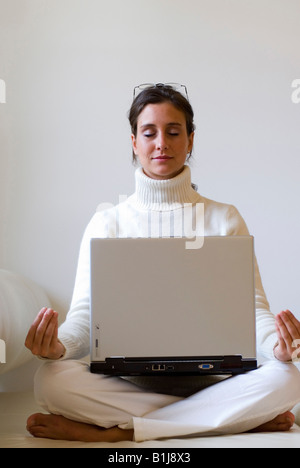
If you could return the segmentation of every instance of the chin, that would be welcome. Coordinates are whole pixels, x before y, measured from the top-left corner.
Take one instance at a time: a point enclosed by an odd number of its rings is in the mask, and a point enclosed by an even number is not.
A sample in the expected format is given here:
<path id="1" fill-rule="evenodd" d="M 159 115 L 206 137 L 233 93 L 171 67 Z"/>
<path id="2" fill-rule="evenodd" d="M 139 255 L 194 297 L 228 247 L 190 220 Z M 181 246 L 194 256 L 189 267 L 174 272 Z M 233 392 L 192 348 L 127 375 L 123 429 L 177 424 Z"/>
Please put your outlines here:
<path id="1" fill-rule="evenodd" d="M 170 179 L 175 177 L 181 173 L 184 167 L 173 170 L 161 170 L 151 171 L 152 177 L 152 178 L 159 179 Z"/>

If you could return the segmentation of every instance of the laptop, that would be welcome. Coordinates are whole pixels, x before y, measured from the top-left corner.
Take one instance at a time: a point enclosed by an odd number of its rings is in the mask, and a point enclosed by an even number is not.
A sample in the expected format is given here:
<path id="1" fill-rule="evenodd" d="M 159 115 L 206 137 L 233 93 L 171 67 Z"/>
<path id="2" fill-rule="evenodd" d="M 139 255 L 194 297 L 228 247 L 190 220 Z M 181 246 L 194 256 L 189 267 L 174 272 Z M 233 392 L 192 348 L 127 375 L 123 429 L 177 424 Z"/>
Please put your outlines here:
<path id="1" fill-rule="evenodd" d="M 91 372 L 117 376 L 238 374 L 257 369 L 256 349 L 255 293 L 254 276 L 254 237 L 243 236 L 223 237 L 205 237 L 202 248 L 194 249 L 187 248 L 187 238 L 135 238 L 91 239 Z"/>

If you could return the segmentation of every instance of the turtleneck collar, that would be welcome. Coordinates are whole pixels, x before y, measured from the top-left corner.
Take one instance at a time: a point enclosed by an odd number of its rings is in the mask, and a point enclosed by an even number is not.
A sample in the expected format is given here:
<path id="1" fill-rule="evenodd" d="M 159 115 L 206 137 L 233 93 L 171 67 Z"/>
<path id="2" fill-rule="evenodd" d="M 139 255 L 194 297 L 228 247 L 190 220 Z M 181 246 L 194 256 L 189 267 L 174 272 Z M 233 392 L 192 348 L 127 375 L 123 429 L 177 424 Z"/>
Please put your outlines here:
<path id="1" fill-rule="evenodd" d="M 180 208 L 184 203 L 196 203 L 199 199 L 199 195 L 193 188 L 191 182 L 191 172 L 189 166 L 184 166 L 184 170 L 177 176 L 171 179 L 165 180 L 158 180 L 150 178 L 145 175 L 142 168 L 138 168 L 135 173 L 136 189 L 134 196 L 134 201 L 138 206 L 139 209 L 162 211 L 168 211 Z"/>

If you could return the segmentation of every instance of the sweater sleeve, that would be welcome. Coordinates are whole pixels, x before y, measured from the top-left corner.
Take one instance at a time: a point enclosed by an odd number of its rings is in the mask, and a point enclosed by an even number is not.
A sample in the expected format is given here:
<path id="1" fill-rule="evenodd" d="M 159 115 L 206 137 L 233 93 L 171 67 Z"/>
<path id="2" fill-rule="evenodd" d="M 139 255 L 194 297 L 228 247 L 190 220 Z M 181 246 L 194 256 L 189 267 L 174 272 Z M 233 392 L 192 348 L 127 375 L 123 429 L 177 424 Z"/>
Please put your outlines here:
<path id="1" fill-rule="evenodd" d="M 275 359 L 274 352 L 274 348 L 277 342 L 277 337 L 275 325 L 275 319 L 274 314 L 270 311 L 270 307 L 264 290 L 258 265 L 256 257 L 255 258 L 255 284 L 256 306 L 256 323 L 257 345 L 257 349 L 260 356 L 269 359 Z M 228 231 L 227 235 L 249 235 L 248 229 L 244 220 L 236 208 L 230 205 L 227 215 L 227 221 Z"/>
<path id="2" fill-rule="evenodd" d="M 98 237 L 94 234 L 97 230 L 96 214 L 89 224 L 86 229 L 81 243 L 76 276 L 74 290 L 69 312 L 64 323 L 59 327 L 58 338 L 66 348 L 66 352 L 62 359 L 80 359 L 89 354 L 90 348 L 90 241 L 92 237 Z"/>

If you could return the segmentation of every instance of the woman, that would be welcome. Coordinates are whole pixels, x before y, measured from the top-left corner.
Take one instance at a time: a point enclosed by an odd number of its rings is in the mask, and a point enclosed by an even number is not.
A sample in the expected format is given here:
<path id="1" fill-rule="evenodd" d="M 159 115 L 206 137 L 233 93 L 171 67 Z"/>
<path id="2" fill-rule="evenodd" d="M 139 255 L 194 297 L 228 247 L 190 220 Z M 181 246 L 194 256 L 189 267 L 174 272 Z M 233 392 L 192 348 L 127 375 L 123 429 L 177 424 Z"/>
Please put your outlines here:
<path id="1" fill-rule="evenodd" d="M 193 110 L 187 98 L 172 86 L 159 84 L 147 87 L 134 99 L 129 116 L 132 132 L 134 159 L 138 159 L 141 167 L 136 171 L 136 192 L 123 203 L 109 210 L 97 212 L 86 229 L 81 246 L 72 304 L 65 323 L 58 329 L 58 313 L 50 309 L 42 309 L 30 329 L 25 344 L 36 355 L 48 360 L 38 371 L 35 380 L 36 399 L 50 414 L 36 414 L 29 417 L 27 428 L 35 437 L 88 441 L 111 441 L 132 440 L 139 441 L 172 437 L 236 433 L 251 431 L 288 431 L 294 423 L 294 416 L 290 411 L 300 400 L 300 373 L 290 362 L 294 354 L 293 341 L 300 338 L 300 324 L 288 310 L 275 317 L 270 312 L 256 264 L 256 293 L 257 335 L 259 352 L 270 361 L 258 370 L 221 381 L 214 385 L 202 377 L 168 379 L 144 379 L 134 382 L 119 378 L 90 374 L 88 364 L 76 361 L 89 353 L 89 251 L 90 239 L 94 237 L 149 237 L 149 232 L 161 233 L 172 229 L 172 235 L 183 236 L 182 223 L 175 221 L 181 218 L 184 203 L 204 203 L 205 215 L 205 235 L 248 235 L 246 223 L 234 207 L 209 200 L 199 195 L 192 186 L 190 170 L 186 163 L 192 153 L 194 136 Z M 174 220 L 167 227 L 161 225 L 166 218 Z M 148 216 L 154 212 L 171 216 Z"/>

